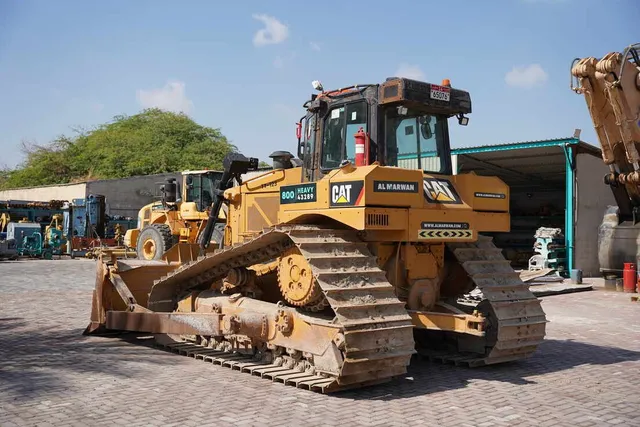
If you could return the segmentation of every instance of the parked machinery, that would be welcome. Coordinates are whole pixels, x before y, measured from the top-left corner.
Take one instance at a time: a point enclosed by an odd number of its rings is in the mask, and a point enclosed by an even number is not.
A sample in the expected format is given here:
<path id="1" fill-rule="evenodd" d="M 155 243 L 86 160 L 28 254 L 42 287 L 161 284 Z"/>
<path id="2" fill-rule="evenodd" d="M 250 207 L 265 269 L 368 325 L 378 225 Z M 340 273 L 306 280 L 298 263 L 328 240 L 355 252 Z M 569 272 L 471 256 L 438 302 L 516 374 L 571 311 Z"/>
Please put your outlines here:
<path id="1" fill-rule="evenodd" d="M 64 231 L 69 243 L 67 253 L 72 256 L 81 255 L 92 257 L 97 252 L 106 248 L 121 248 L 125 253 L 129 253 L 123 246 L 122 236 L 126 230 L 135 227 L 136 222 L 130 218 L 111 216 L 106 213 L 106 198 L 102 195 L 90 194 L 85 198 L 73 199 L 70 203 L 66 203 L 63 208 L 64 224 Z"/>
<path id="2" fill-rule="evenodd" d="M 546 317 L 539 302 L 492 241 L 479 233 L 509 231 L 509 187 L 498 178 L 466 174 L 452 175 L 448 125 L 448 118 L 456 116 L 464 126 L 471 111 L 470 93 L 452 88 L 447 80 L 439 86 L 403 78 L 391 78 L 381 84 L 362 85 L 326 92 L 317 81 L 314 87 L 322 91 L 305 104 L 307 112 L 298 128 L 298 160 L 285 151 L 272 154 L 274 170 L 243 181 L 239 178 L 259 162 L 235 152 L 227 156 L 207 223 L 199 238 L 202 255 L 178 262 L 138 261 L 102 259 L 97 264 L 97 278 L 87 335 L 117 330 L 156 334 L 157 342 L 178 352 L 296 386 L 325 392 L 376 384 L 404 374 L 413 353 L 418 353 L 472 367 L 522 359 L 534 352 L 545 336 Z M 222 246 L 213 252 L 207 252 L 222 206 L 227 207 Z"/>
<path id="3" fill-rule="evenodd" d="M 118 216 L 111 216 L 106 213 L 106 198 L 102 195 L 89 194 L 86 198 L 77 198 L 70 201 L 52 200 L 47 202 L 19 200 L 0 201 L 0 233 L 6 229 L 6 225 L 11 221 L 25 221 L 38 224 L 41 228 L 45 244 L 48 238 L 46 234 L 58 234 L 57 239 L 68 239 L 68 244 L 62 244 L 68 255 L 80 255 L 99 247 L 112 246 L 122 242 L 122 236 L 127 229 L 135 227 L 136 221 L 130 218 Z M 49 231 L 52 221 L 57 221 L 54 228 L 61 232 Z"/>
<path id="4" fill-rule="evenodd" d="M 51 223 L 45 228 L 44 239 L 45 237 L 45 246 L 51 250 L 53 254 L 60 255 L 66 251 L 68 242 L 63 227 L 63 214 L 55 214 L 52 219 Z"/>
<path id="5" fill-rule="evenodd" d="M 599 229 L 599 254 L 600 270 L 604 272 L 620 270 L 625 262 L 635 263 L 638 252 L 638 240 L 640 236 L 640 137 L 640 44 L 629 45 L 622 53 L 612 51 L 599 59 L 593 57 L 577 58 L 573 61 L 571 71 L 572 76 L 571 89 L 584 96 L 602 151 L 603 160 L 610 170 L 604 177 L 604 183 L 611 187 L 617 206 L 612 206 L 605 212 L 603 221 Z"/>
<path id="6" fill-rule="evenodd" d="M 566 249 L 564 235 L 561 228 L 553 228 L 541 227 L 536 232 L 534 236 L 536 240 L 533 245 L 533 249 L 536 254 L 529 259 L 529 270 L 532 271 L 547 269 L 551 268 L 555 270 L 559 273 L 563 273 L 566 269 Z"/>
<path id="7" fill-rule="evenodd" d="M 40 224 L 44 232 L 44 227 L 50 223 L 54 214 L 62 212 L 62 207 L 65 202 L 60 200 L 41 201 L 19 200 L 0 200 L 0 232 L 3 231 L 2 226 L 11 220 L 16 221 L 21 220 Z M 5 221 L 2 220 L 5 216 Z"/>
<path id="8" fill-rule="evenodd" d="M 8 259 L 12 260 L 18 257 L 18 252 L 16 248 L 16 244 L 15 240 L 11 240 L 0 238 L 0 261 Z"/>
<path id="9" fill-rule="evenodd" d="M 6 212 L 2 212 L 1 214 L 0 212 L 0 233 L 6 233 L 6 230 L 9 222 L 11 222 L 10 214 Z"/>
<path id="10" fill-rule="evenodd" d="M 207 223 L 209 217 L 209 213 L 222 172 L 207 170 L 199 171 L 186 171 L 182 173 L 182 186 L 178 185 L 174 178 L 168 179 L 161 187 L 162 199 L 141 208 L 138 217 L 138 228 L 128 230 L 125 234 L 124 239 L 125 246 L 135 248 L 139 259 L 157 260 L 178 243 L 184 243 L 181 247 L 187 250 L 197 251 L 197 239 Z M 222 240 L 222 225 L 216 227 L 212 237 L 217 244 Z M 221 212 L 221 219 L 224 219 L 224 212 Z"/>
<path id="11" fill-rule="evenodd" d="M 19 222 L 9 222 L 7 226 L 7 241 L 12 241 L 17 255 L 42 258 L 51 259 L 52 252 L 46 249 L 43 234 L 39 224 L 23 220 Z"/>
<path id="12" fill-rule="evenodd" d="M 9 259 L 13 259 L 18 256 L 18 252 L 15 239 L 13 238 L 9 239 L 8 237 L 7 228 L 10 221 L 10 216 L 6 213 L 0 213 L 0 260 Z"/>

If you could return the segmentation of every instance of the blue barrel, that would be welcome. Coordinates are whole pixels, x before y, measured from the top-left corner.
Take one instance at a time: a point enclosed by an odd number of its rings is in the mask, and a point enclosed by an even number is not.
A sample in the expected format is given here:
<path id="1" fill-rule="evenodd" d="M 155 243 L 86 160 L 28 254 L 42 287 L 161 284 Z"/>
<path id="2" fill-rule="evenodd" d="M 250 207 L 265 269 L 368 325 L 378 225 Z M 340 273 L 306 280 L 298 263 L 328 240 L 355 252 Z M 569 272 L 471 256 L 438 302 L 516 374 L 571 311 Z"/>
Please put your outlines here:
<path id="1" fill-rule="evenodd" d="M 582 270 L 578 269 L 572 269 L 570 272 L 570 279 L 572 284 L 582 284 Z"/>

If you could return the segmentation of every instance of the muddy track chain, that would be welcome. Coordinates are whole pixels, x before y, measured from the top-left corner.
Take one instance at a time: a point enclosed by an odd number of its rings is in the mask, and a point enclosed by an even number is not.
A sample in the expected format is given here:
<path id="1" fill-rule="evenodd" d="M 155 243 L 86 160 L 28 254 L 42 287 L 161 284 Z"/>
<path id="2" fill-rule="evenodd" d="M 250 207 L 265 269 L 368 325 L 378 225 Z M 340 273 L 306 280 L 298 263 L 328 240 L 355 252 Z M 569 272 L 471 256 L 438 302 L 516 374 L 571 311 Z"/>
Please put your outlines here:
<path id="1" fill-rule="evenodd" d="M 250 355 L 225 351 L 215 350 L 211 348 L 184 341 L 178 341 L 170 339 L 156 341 L 157 346 L 168 351 L 208 362 L 217 365 L 257 376 L 284 384 L 319 392 L 334 392 L 336 382 L 334 378 L 308 373 L 286 368 L 278 364 L 257 361 Z"/>
<path id="2" fill-rule="evenodd" d="M 503 257 L 502 250 L 495 246 L 490 237 L 480 235 L 476 243 L 447 243 L 448 247 L 482 294 L 481 300 L 476 307 L 480 309 L 484 305 L 490 319 L 490 323 L 487 333 L 486 351 L 484 355 L 459 352 L 453 353 L 424 349 L 419 350 L 420 354 L 436 361 L 474 367 L 518 360 L 525 358 L 532 354 L 544 339 L 547 320 L 539 299 L 530 291 L 529 287 L 512 268 L 509 261 Z"/>
<path id="3" fill-rule="evenodd" d="M 214 280 L 222 278 L 231 268 L 246 267 L 271 260 L 295 245 L 311 265 L 315 277 L 335 315 L 334 321 L 341 326 L 344 337 L 343 355 L 344 359 L 339 377 L 323 385 L 324 389 L 338 390 L 359 384 L 372 384 L 386 381 L 405 373 L 415 348 L 412 323 L 403 303 L 396 296 L 393 287 L 377 264 L 377 258 L 370 253 L 365 242 L 360 240 L 356 231 L 327 229 L 311 226 L 282 226 L 264 230 L 262 234 L 245 243 L 214 252 L 182 266 L 156 281 L 150 296 L 150 309 L 157 311 L 172 311 L 179 293 L 211 284 Z"/>

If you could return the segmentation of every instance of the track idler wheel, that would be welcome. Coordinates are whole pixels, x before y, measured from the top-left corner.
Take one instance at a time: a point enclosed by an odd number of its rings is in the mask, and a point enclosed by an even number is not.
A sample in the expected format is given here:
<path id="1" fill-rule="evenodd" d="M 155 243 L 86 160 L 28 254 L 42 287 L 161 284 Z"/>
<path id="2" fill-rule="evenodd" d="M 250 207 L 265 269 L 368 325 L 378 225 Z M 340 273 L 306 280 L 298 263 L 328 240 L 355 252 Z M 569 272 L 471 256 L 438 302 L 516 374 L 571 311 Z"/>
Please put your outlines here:
<path id="1" fill-rule="evenodd" d="M 312 269 L 307 260 L 303 255 L 296 251 L 290 252 L 280 258 L 278 266 L 278 285 L 283 297 L 288 304 L 297 307 L 303 307 L 312 311 L 320 311 L 327 306 L 325 297 L 313 274 Z"/>

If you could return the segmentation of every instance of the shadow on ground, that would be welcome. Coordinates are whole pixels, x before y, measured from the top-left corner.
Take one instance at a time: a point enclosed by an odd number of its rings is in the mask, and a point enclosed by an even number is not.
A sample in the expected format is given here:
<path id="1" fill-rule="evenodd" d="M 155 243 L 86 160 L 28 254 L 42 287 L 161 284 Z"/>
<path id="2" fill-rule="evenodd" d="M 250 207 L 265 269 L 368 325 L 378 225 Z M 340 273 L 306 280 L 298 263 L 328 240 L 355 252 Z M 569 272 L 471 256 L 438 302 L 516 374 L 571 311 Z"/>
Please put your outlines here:
<path id="1" fill-rule="evenodd" d="M 130 336 L 126 340 L 114 338 L 88 337 L 82 335 L 83 329 L 64 329 L 54 326 L 50 326 L 34 328 L 34 324 L 28 324 L 23 318 L 0 318 L 0 395 L 12 395 L 15 399 L 28 399 L 53 391 L 74 387 L 67 382 L 69 372 L 79 375 L 73 377 L 73 382 L 91 381 L 92 376 L 101 374 L 125 378 L 136 377 L 141 371 L 135 364 L 140 362 L 141 347 L 132 344 L 136 339 Z M 145 363 L 159 364 L 158 370 L 166 360 L 159 357 L 154 359 L 144 358 Z"/>
<path id="2" fill-rule="evenodd" d="M 410 397 L 465 387 L 471 381 L 475 380 L 504 382 L 516 385 L 537 384 L 535 377 L 542 375 L 571 369 L 583 365 L 607 365 L 640 360 L 640 352 L 611 347 L 601 346 L 570 340 L 559 340 L 547 339 L 539 347 L 537 352 L 529 358 L 519 361 L 473 368 L 456 366 L 429 361 L 419 356 L 412 359 L 407 375 L 394 381 L 392 387 L 373 387 L 359 390 L 336 393 L 335 396 L 356 399 L 370 399 L 391 400 Z M 394 392 L 388 393 L 389 388 Z"/>
<path id="3" fill-rule="evenodd" d="M 73 380 L 90 383 L 95 375 L 102 375 L 133 379 L 142 374 L 139 363 L 158 365 L 152 368 L 160 370 L 175 358 L 182 357 L 157 349 L 149 349 L 152 340 L 142 340 L 134 334 L 123 334 L 110 337 L 82 336 L 82 329 L 63 329 L 53 326 L 35 328 L 20 318 L 0 318 L 0 394 L 9 394 L 17 399 L 28 399 L 50 392 L 72 387 L 68 382 L 68 373 L 76 374 Z M 477 368 L 468 368 L 431 362 L 417 357 L 413 359 L 406 376 L 384 385 L 337 393 L 333 395 L 338 398 L 391 400 L 423 395 L 465 387 L 470 382 L 476 380 L 505 382 L 517 385 L 526 384 L 535 384 L 537 376 L 570 369 L 583 364 L 606 365 L 640 360 L 640 352 L 600 346 L 568 340 L 546 340 L 532 357 L 521 361 Z M 255 377 L 256 386 L 267 380 Z M 235 375 L 249 375 L 235 371 Z M 154 353 L 154 357 L 148 357 L 150 351 Z"/>

